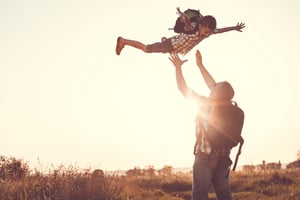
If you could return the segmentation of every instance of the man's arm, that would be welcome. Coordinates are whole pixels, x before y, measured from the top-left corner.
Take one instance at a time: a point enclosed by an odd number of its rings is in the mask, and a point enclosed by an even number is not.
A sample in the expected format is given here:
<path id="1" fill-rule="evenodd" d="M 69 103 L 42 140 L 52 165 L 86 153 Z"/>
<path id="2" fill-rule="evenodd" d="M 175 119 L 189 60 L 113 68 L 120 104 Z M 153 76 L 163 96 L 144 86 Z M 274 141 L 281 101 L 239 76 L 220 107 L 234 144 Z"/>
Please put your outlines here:
<path id="1" fill-rule="evenodd" d="M 183 96 L 187 98 L 188 99 L 195 100 L 195 99 L 199 100 L 203 100 L 203 97 L 199 95 L 194 91 L 188 87 L 182 73 L 182 65 L 188 60 L 181 60 L 177 54 L 170 54 L 169 60 L 172 62 L 175 67 L 176 73 L 176 80 L 179 91 L 183 94 Z"/>
<path id="2" fill-rule="evenodd" d="M 207 71 L 202 62 L 202 56 L 199 50 L 197 50 L 195 55 L 196 57 L 196 63 L 202 75 L 205 82 L 210 90 L 212 90 L 212 89 L 216 84 L 216 82 L 209 72 Z"/>
<path id="3" fill-rule="evenodd" d="M 234 30 L 241 32 L 243 31 L 241 30 L 247 26 L 244 25 L 246 24 L 242 22 L 240 23 L 239 23 L 235 26 L 227 27 L 216 29 L 213 33 L 215 34 L 222 33 Z"/>

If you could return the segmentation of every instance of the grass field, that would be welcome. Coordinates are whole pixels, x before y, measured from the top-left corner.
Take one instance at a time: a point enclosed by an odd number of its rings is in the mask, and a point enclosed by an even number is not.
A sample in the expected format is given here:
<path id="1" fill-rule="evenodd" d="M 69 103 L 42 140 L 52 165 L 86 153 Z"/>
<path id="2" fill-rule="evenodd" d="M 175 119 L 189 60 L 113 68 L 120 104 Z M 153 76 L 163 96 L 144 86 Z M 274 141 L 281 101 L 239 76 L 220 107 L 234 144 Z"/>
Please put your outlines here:
<path id="1" fill-rule="evenodd" d="M 103 172 L 102 170 L 94 170 L 96 171 L 77 169 L 71 166 L 67 167 L 62 166 L 49 172 L 42 172 L 36 169 L 32 170 L 21 160 L 1 157 L 0 164 L 0 200 L 24 200 L 22 199 L 34 200 L 118 200 L 190 200 L 191 196 L 192 174 L 188 173 L 174 172 L 172 166 L 166 166 L 162 169 L 156 170 L 151 166 L 145 169 L 136 168 L 126 171 L 124 175 Z M 244 172 L 240 171 L 231 173 L 231 180 L 233 196 L 235 200 L 300 200 L 300 169 L 279 169 L 281 170 Z M 210 198 L 213 200 L 217 199 L 211 189 Z"/>

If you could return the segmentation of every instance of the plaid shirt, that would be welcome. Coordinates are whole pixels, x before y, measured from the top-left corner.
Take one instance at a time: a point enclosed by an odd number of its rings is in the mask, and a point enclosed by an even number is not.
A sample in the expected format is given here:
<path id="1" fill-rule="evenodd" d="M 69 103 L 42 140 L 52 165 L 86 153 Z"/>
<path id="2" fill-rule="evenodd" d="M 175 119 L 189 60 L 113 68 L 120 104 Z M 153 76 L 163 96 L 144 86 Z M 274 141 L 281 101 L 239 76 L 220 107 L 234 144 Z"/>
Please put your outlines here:
<path id="1" fill-rule="evenodd" d="M 196 34 L 188 34 L 182 33 L 178 35 L 171 37 L 171 43 L 173 47 L 173 52 L 171 53 L 176 53 L 185 55 L 186 54 L 199 43 L 203 38 L 200 37 L 198 32 L 194 33 Z"/>
<path id="2" fill-rule="evenodd" d="M 200 152 L 210 154 L 212 151 L 211 145 L 205 136 L 204 132 L 206 131 L 207 127 L 207 122 L 206 122 L 210 115 L 211 111 L 211 107 L 204 107 L 199 109 L 195 122 L 196 122 L 196 142 L 194 148 L 194 154 L 196 154 Z"/>

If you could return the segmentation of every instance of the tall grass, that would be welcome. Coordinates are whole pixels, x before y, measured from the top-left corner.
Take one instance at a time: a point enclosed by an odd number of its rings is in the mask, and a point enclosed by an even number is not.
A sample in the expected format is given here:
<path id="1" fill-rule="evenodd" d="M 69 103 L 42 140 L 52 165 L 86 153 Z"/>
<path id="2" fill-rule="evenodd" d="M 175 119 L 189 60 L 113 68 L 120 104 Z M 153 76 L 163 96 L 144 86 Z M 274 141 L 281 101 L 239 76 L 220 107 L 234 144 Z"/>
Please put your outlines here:
<path id="1" fill-rule="evenodd" d="M 156 170 L 152 167 L 145 169 L 136 168 L 129 170 L 124 174 L 113 174 L 97 170 L 93 171 L 88 169 L 86 170 L 78 169 L 71 166 L 67 167 L 61 166 L 49 173 L 43 172 L 36 169 L 31 171 L 23 161 L 12 158 L 7 158 L 1 157 L 0 162 L 0 199 L 3 200 L 101 200 L 167 200 L 191 200 L 192 173 L 174 173 L 171 166 L 169 166 L 161 170 Z M 246 172 L 240 171 L 231 173 L 231 181 L 233 196 L 235 200 L 251 200 L 255 199 L 266 200 L 296 200 L 300 199 L 300 169 L 283 169 L 285 170 L 267 171 L 258 171 Z M 212 190 L 210 194 L 210 199 L 217 200 Z"/>
<path id="2" fill-rule="evenodd" d="M 239 172 L 232 174 L 231 185 L 232 183 L 232 190 L 234 193 L 235 199 L 257 199 L 288 200 L 300 200 L 300 186 L 299 188 L 300 180 L 300 169 L 281 169 L 279 170 L 262 171 L 248 172 Z"/>

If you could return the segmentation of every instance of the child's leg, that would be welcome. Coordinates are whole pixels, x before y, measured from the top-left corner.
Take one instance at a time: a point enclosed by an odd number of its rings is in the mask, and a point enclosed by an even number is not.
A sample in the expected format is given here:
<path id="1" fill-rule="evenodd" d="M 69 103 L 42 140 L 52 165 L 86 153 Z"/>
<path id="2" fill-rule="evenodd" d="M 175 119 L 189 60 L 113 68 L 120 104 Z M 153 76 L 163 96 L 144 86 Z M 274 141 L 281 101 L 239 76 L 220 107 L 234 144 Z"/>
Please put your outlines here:
<path id="1" fill-rule="evenodd" d="M 146 45 L 145 45 L 142 43 L 138 41 L 131 40 L 120 37 L 118 37 L 117 41 L 116 52 L 117 56 L 118 54 L 119 56 L 122 50 L 126 45 L 131 46 L 138 49 L 142 50 L 142 51 L 146 52 Z"/>
<path id="2" fill-rule="evenodd" d="M 146 53 L 170 53 L 174 51 L 173 47 L 171 43 L 171 39 L 169 38 L 165 39 L 164 38 L 162 42 L 158 42 L 151 44 L 146 45 L 138 41 L 131 40 L 120 37 L 118 37 L 118 39 L 116 49 L 116 54 L 119 56 L 122 50 L 126 45 L 131 46 L 135 48 L 139 49 Z"/>

